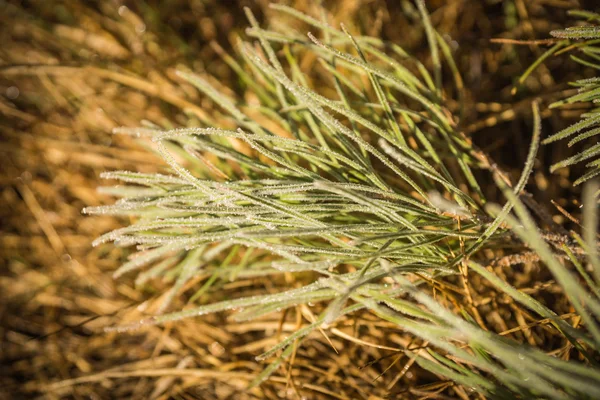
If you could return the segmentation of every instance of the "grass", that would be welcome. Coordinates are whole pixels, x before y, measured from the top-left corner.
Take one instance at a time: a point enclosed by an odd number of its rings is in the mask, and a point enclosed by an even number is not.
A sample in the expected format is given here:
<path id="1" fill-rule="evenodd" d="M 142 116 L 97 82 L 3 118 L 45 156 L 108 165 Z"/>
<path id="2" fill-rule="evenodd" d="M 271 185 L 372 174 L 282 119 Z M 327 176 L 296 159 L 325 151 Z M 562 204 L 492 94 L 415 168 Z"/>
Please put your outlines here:
<path id="1" fill-rule="evenodd" d="M 429 60 L 409 55 L 409 51 L 373 36 L 353 35 L 354 27 L 336 29 L 317 13 L 305 14 L 284 6 L 273 6 L 280 18 L 290 18 L 302 31 L 264 29 L 248 9 L 248 36 L 258 42 L 238 43 L 235 54 L 216 50 L 235 74 L 235 90 L 227 90 L 217 80 L 179 65 L 180 93 L 190 93 L 191 85 L 201 92 L 202 110 L 183 96 L 158 97 L 188 113 L 171 123 L 168 115 L 147 119 L 142 128 L 116 128 L 116 141 L 138 139 L 168 165 L 168 170 L 130 165 L 129 170 L 106 172 L 101 176 L 122 181 L 120 186 L 101 188 L 101 194 L 122 197 L 117 203 L 85 208 L 88 213 L 129 218 L 130 225 L 113 230 L 96 240 L 98 254 L 112 254 L 114 240 L 124 255 L 133 244 L 137 251 L 113 274 L 120 279 L 134 279 L 141 293 L 155 293 L 146 308 L 121 315 L 104 336 L 122 341 L 145 337 L 157 347 L 149 357 L 158 360 L 151 370 L 141 361 L 118 371 L 107 370 L 52 382 L 44 388 L 66 395 L 75 385 L 96 389 L 95 382 L 153 377 L 168 386 L 166 379 L 182 377 L 183 392 L 207 379 L 224 388 L 257 397 L 296 396 L 308 392 L 343 398 L 387 393 L 421 395 L 504 398 L 596 398 L 600 389 L 597 366 L 598 318 L 596 203 L 597 184 L 592 180 L 585 185 L 582 237 L 539 217 L 540 208 L 532 207 L 529 191 L 539 157 L 544 106 L 530 101 L 531 138 L 519 180 L 503 169 L 464 133 L 465 123 L 456 116 L 467 110 L 464 83 L 445 38 L 436 33 L 422 2 L 402 10 L 428 45 Z M 158 356 L 166 345 L 172 353 L 176 342 L 197 351 L 174 365 L 168 355 Z M 323 362 L 342 374 L 311 387 L 311 373 L 323 373 Z M 122 314 L 142 298 L 121 286 L 119 291 L 130 294 L 130 301 L 110 310 Z M 526 289 L 519 280 L 521 265 L 531 269 L 521 275 L 547 284 Z M 60 238 L 36 211 L 50 240 Z M 543 294 L 550 287 L 557 297 L 550 301 Z M 399 359 L 405 364 L 392 377 L 384 375 L 400 366 Z M 37 210 L 25 188 L 23 198 Z M 229 312 L 229 323 L 219 318 L 221 312 Z M 358 364 L 346 358 L 355 351 Z M 120 85 L 132 80 L 119 74 Z M 225 352 L 230 362 L 216 361 Z M 215 363 L 190 368 L 188 363 Z M 315 67 L 307 74 L 306 61 Z M 321 360 L 320 353 L 337 361 Z M 65 251 L 56 243 L 58 257 Z M 199 329 L 209 337 L 197 338 Z M 57 336 L 49 329 L 48 341 Z"/>
<path id="2" fill-rule="evenodd" d="M 600 394 L 600 374 L 593 365 L 600 344 L 595 284 L 590 293 L 578 279 L 594 283 L 584 270 L 578 278 L 561 265 L 518 197 L 527 185 L 540 142 L 541 123 L 537 104 L 533 105 L 534 133 L 526 163 L 518 183 L 502 181 L 500 172 L 491 169 L 508 202 L 501 210 L 488 204 L 475 177 L 473 169 L 486 169 L 480 153 L 456 128 L 441 94 L 440 36 L 433 31 L 423 2 L 416 2 L 430 47 L 435 79 L 422 67 L 416 75 L 383 54 L 384 43 L 374 37 L 354 37 L 342 26 L 342 31 L 284 6 L 274 8 L 297 17 L 322 32 L 322 40 L 309 33 L 308 38 L 260 29 L 249 9 L 250 35 L 259 40 L 260 49 L 248 42 L 238 45 L 241 56 L 250 66 L 238 65 L 261 89 L 256 104 L 246 104 L 221 93 L 203 78 L 183 70 L 179 75 L 224 109 L 238 130 L 228 130 L 218 126 L 161 129 L 154 127 L 116 130 L 117 133 L 150 136 L 158 152 L 177 175 L 143 175 L 125 171 L 106 174 L 127 184 L 111 191 L 124 197 L 113 206 L 85 210 L 88 213 L 135 215 L 136 223 L 103 236 L 95 244 L 111 241 L 124 246 L 137 245 L 140 252 L 115 275 L 132 272 L 160 260 L 159 273 L 175 283 L 158 311 L 166 311 L 176 293 L 203 269 L 217 275 L 213 283 L 228 275 L 231 280 L 239 274 L 261 276 L 308 273 L 309 281 L 303 286 L 273 294 L 257 295 L 191 307 L 116 328 L 119 332 L 225 310 L 241 310 L 241 318 L 247 320 L 304 304 L 324 302 L 326 305 L 314 323 L 296 332 L 257 358 L 271 363 L 249 386 L 259 385 L 292 355 L 302 338 L 322 327 L 334 325 L 340 316 L 364 309 L 429 343 L 428 358 L 417 356 L 417 364 L 488 397 L 596 398 Z M 499 284 L 500 289 L 541 317 L 549 319 L 586 361 L 562 361 L 488 332 L 463 312 L 461 317 L 430 296 L 430 279 L 461 274 L 460 266 L 485 274 L 480 265 L 468 262 L 479 251 L 496 248 L 510 231 L 500 227 L 505 221 L 548 267 L 583 321 L 585 328 L 576 329 L 532 298 Z M 302 52 L 309 52 L 337 73 L 320 79 L 337 95 L 327 98 L 312 87 L 297 66 Z M 233 278 L 218 262 L 225 256 L 238 264 Z M 285 66 L 277 56 L 275 45 L 283 46 Z M 419 64 L 407 55 L 405 61 L 415 69 Z M 593 232 L 587 249 L 596 247 Z"/>
<path id="3" fill-rule="evenodd" d="M 597 50 L 597 41 L 600 37 L 600 30 L 597 25 L 600 20 L 600 15 L 592 12 L 574 10 L 570 12 L 571 16 L 585 20 L 588 24 L 576 26 L 561 30 L 552 31 L 551 35 L 561 40 L 554 45 L 542 58 L 532 65 L 532 69 L 549 56 L 575 50 L 582 55 L 570 55 L 572 60 L 582 65 L 596 70 L 600 68 L 596 54 Z M 552 135 L 543 141 L 545 145 L 574 136 L 568 143 L 568 147 L 587 142 L 593 143 L 594 137 L 599 134 L 598 123 L 600 117 L 596 108 L 592 108 L 589 112 L 583 113 L 580 121 Z M 583 163 L 587 169 L 584 174 L 574 181 L 574 185 L 576 186 L 592 179 L 600 174 L 600 163 L 597 158 L 600 153 L 600 144 L 596 143 L 577 152 L 573 155 L 552 165 L 550 169 L 552 172 L 579 163 Z M 587 104 L 594 104 L 598 102 L 598 77 L 575 80 L 571 85 L 577 89 L 577 94 L 551 104 L 551 108 L 568 105 Z M 528 71 L 521 79 L 528 77 Z"/>

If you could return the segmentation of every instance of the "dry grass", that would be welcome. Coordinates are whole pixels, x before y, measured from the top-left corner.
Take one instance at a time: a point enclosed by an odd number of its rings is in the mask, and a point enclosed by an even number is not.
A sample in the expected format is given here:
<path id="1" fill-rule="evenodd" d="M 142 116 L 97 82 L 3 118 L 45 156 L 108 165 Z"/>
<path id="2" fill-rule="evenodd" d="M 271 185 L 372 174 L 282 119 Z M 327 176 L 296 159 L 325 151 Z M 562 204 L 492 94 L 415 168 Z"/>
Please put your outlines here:
<path id="1" fill-rule="evenodd" d="M 266 384 L 247 392 L 246 386 L 263 367 L 252 358 L 277 342 L 278 338 L 310 322 L 321 309 L 303 305 L 287 313 L 271 314 L 258 322 L 236 323 L 223 314 L 150 327 L 130 334 L 104 333 L 103 327 L 137 320 L 153 312 L 161 300 L 161 282 L 144 292 L 136 291 L 127 279 L 114 281 L 110 275 L 128 254 L 109 245 L 91 248 L 92 239 L 123 224 L 114 217 L 81 217 L 80 209 L 112 201 L 96 192 L 101 171 L 123 169 L 151 172 L 166 168 L 132 138 L 108 134 L 114 126 L 136 126 L 144 119 L 167 126 L 212 113 L 213 105 L 175 77 L 174 68 L 179 62 L 199 71 L 208 71 L 223 82 L 236 83 L 210 43 L 218 40 L 224 47 L 246 24 L 239 5 L 225 6 L 215 2 L 176 1 L 169 7 L 134 1 L 132 8 L 120 8 L 117 1 L 88 3 L 84 1 L 21 4 L 0 2 L 0 122 L 1 142 L 0 275 L 0 397 L 97 398 L 365 398 L 478 398 L 473 394 L 415 366 L 409 355 L 428 346 L 367 312 L 311 336 Z M 514 1 L 515 14 L 503 15 L 501 6 L 473 0 L 431 1 L 433 23 L 460 44 L 459 66 L 464 70 L 467 102 L 464 130 L 510 172 L 518 173 L 525 158 L 529 132 L 529 101 L 537 94 L 549 102 L 569 76 L 569 66 L 556 61 L 530 79 L 516 106 L 509 106 L 512 79 L 542 51 L 539 45 L 489 44 L 486 38 L 539 39 L 562 21 L 564 10 L 577 1 Z M 548 325 L 473 276 L 435 284 L 435 295 L 455 310 L 468 309 L 479 325 L 568 359 L 572 351 Z M 484 255 L 496 275 L 547 303 L 573 325 L 579 324 L 550 274 L 522 249 L 511 246 L 501 253 Z M 421 34 L 400 34 L 401 11 L 382 2 L 350 1 L 326 4 L 336 21 L 353 21 L 357 29 L 392 40 L 404 40 L 405 46 L 426 54 Z M 549 182 L 546 166 L 563 157 L 548 150 L 542 157 L 531 186 L 538 202 L 549 206 L 551 199 L 577 218 L 577 194 L 570 191 L 568 172 Z M 223 298 L 295 285 L 292 276 L 283 281 L 240 280 L 221 286 L 216 296 Z M 552 223 L 568 229 L 577 225 L 553 206 L 546 207 Z M 199 276 L 177 300 L 181 306 L 207 276 Z M 553 114 L 544 128 L 554 131 L 570 122 Z M 267 2 L 249 2 L 260 15 Z M 302 67 L 309 68 L 312 60 L 306 59 Z M 490 184 L 491 199 L 497 190 Z"/>

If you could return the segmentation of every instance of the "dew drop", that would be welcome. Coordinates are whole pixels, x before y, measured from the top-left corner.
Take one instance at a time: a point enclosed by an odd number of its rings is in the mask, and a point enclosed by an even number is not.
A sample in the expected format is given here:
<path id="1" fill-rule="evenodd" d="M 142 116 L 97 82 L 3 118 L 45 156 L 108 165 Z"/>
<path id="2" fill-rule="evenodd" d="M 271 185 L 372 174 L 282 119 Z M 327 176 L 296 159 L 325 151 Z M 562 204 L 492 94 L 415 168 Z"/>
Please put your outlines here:
<path id="1" fill-rule="evenodd" d="M 27 183 L 31 181 L 32 177 L 31 173 L 28 171 L 24 171 L 21 175 L 20 177 L 22 181 Z"/>
<path id="2" fill-rule="evenodd" d="M 209 350 L 213 356 L 214 355 L 215 357 L 219 357 L 221 356 L 225 353 L 225 349 L 220 343 L 215 341 L 209 345 Z"/>
<path id="3" fill-rule="evenodd" d="M 12 100 L 17 99 L 20 93 L 20 92 L 17 86 L 10 86 L 5 90 L 6 97 Z"/>

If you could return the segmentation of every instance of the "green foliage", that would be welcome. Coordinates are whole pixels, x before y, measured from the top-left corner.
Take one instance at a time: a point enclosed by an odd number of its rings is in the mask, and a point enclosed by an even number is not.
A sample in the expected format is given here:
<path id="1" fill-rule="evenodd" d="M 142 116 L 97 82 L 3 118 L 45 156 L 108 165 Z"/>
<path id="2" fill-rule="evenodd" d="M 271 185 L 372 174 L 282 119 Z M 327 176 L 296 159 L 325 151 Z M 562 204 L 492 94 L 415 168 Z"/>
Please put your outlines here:
<path id="1" fill-rule="evenodd" d="M 556 107 L 567 104 L 574 104 L 585 103 L 595 105 L 589 111 L 582 115 L 581 121 L 547 138 L 544 142 L 546 144 L 569 138 L 568 146 L 570 147 L 584 140 L 594 144 L 574 155 L 553 165 L 551 171 L 581 163 L 585 163 L 588 170 L 573 183 L 578 185 L 600 175 L 600 143 L 597 138 L 600 133 L 600 110 L 595 106 L 600 100 L 600 77 L 578 80 L 571 84 L 578 89 L 578 93 L 562 101 L 554 103 L 551 107 Z M 600 40 L 600 14 L 588 12 L 577 11 L 570 14 L 577 17 L 586 19 L 591 25 L 578 26 L 551 32 L 554 37 L 570 40 L 564 43 L 565 47 L 569 45 L 581 55 L 579 56 L 571 55 L 572 59 L 583 66 L 592 68 L 600 71 L 600 58 L 598 54 L 600 49 L 597 45 Z"/>
<path id="2" fill-rule="evenodd" d="M 422 367 L 491 397 L 599 398 L 600 374 L 590 353 L 600 350 L 600 306 L 593 278 L 583 276 L 592 287 L 586 288 L 556 257 L 537 230 L 519 198 L 531 173 L 541 134 L 539 112 L 534 103 L 534 136 L 521 178 L 511 190 L 499 179 L 509 202 L 502 208 L 487 205 L 472 170 L 486 168 L 480 154 L 456 128 L 441 87 L 441 56 L 445 57 L 459 93 L 462 83 L 445 44 L 430 25 L 422 0 L 418 4 L 434 63 L 434 75 L 402 49 L 372 37 L 356 36 L 279 4 L 273 8 L 302 21 L 321 33 L 321 37 L 262 29 L 250 13 L 248 34 L 261 44 L 240 43 L 239 56 L 226 59 L 253 96 L 231 99 L 206 79 L 183 69 L 180 76 L 221 107 L 224 113 L 205 121 L 191 120 L 189 127 L 165 130 L 153 125 L 136 129 L 120 128 L 116 132 L 149 137 L 174 173 L 163 175 L 121 171 L 106 173 L 103 177 L 120 180 L 126 185 L 104 190 L 122 198 L 112 206 L 85 209 L 89 213 L 135 216 L 135 223 L 100 237 L 95 244 L 112 241 L 121 246 L 137 245 L 138 254 L 115 272 L 115 276 L 140 271 L 138 285 L 158 276 L 175 282 L 160 311 L 167 311 L 175 295 L 199 272 L 212 276 L 192 299 L 209 292 L 214 281 L 249 277 L 270 278 L 286 273 L 311 275 L 312 281 L 295 289 L 200 305 L 157 316 L 134 325 L 116 328 L 124 330 L 227 310 L 240 310 L 235 317 L 241 321 L 302 304 L 323 302 L 326 306 L 317 319 L 257 358 L 272 361 L 253 384 L 263 382 L 293 351 L 292 344 L 345 315 L 366 309 L 434 346 L 424 354 L 406 350 Z M 454 313 L 426 293 L 429 279 L 456 274 L 461 263 L 542 318 L 547 318 L 586 359 L 585 363 L 564 361 L 486 331 Z M 510 234 L 503 221 L 537 253 L 558 280 L 586 325 L 574 328 L 536 300 L 514 288 L 468 258 L 483 247 L 492 249 Z M 318 71 L 306 77 L 298 64 L 308 55 L 318 58 Z M 588 251 L 594 247 L 594 234 L 586 234 Z M 588 252 L 596 270 L 600 270 L 594 250 Z M 593 93 L 596 83 L 589 83 L 585 93 Z"/>

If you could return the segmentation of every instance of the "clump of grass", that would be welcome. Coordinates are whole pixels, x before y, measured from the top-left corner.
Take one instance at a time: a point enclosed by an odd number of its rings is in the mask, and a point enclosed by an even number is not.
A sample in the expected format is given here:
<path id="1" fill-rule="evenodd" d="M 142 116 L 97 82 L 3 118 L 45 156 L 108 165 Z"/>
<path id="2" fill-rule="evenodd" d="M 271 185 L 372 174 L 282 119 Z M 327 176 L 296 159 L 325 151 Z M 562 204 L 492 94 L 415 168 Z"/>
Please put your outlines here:
<path id="1" fill-rule="evenodd" d="M 191 120 L 189 127 L 164 130 L 149 122 L 142 128 L 119 128 L 115 132 L 148 137 L 173 173 L 147 174 L 125 171 L 106 172 L 103 177 L 122 181 L 124 185 L 102 190 L 122 198 L 114 205 L 85 209 L 89 213 L 133 216 L 136 222 L 98 238 L 96 244 L 112 241 L 121 246 L 137 246 L 138 252 L 114 274 L 138 273 L 138 285 L 159 277 L 174 281 L 157 315 L 135 324 L 113 328 L 121 331 L 229 310 L 238 310 L 237 321 L 248 320 L 303 304 L 320 303 L 323 309 L 316 319 L 256 358 L 269 364 L 251 385 L 259 385 L 296 351 L 303 338 L 316 330 L 323 330 L 359 310 L 367 310 L 427 343 L 426 352 L 404 351 L 422 367 L 463 387 L 461 394 L 472 390 L 491 398 L 597 398 L 600 394 L 600 372 L 596 366 L 600 340 L 599 267 L 595 228 L 597 183 L 589 183 L 584 200 L 586 228 L 584 240 L 541 232 L 520 198 L 530 177 L 541 138 L 541 124 L 537 103 L 532 104 L 534 119 L 533 138 L 520 179 L 515 184 L 460 131 L 442 82 L 442 68 L 450 69 L 457 93 L 463 85 L 445 41 L 433 30 L 422 0 L 412 9 L 419 12 L 431 54 L 433 73 L 399 46 L 332 27 L 326 21 L 278 4 L 272 7 L 307 24 L 318 34 L 263 30 L 248 10 L 249 36 L 259 43 L 240 42 L 238 56 L 226 60 L 253 94 L 242 99 L 229 97 L 206 79 L 182 68 L 178 74 L 224 110 L 218 119 Z M 436 283 L 462 277 L 470 271 L 548 323 L 577 355 L 578 361 L 566 361 L 488 331 L 464 307 L 459 315 L 434 295 Z M 570 325 L 545 304 L 509 285 L 475 261 L 482 250 L 495 250 L 508 242 L 515 243 L 519 237 L 548 268 L 564 291 L 583 324 Z M 191 298 L 192 302 L 205 295 L 218 280 L 246 278 L 270 279 L 293 274 L 302 285 L 275 293 L 258 294 L 188 307 L 169 313 L 173 299 L 201 272 L 212 275 Z M 478 176 L 492 177 L 507 199 L 503 208 L 489 203 L 481 191 Z M 318 69 L 307 77 L 298 61 L 309 55 L 318 60 Z M 562 260 L 566 257 L 576 268 L 574 273 Z"/>
<path id="2" fill-rule="evenodd" d="M 597 24 L 600 20 L 600 14 L 588 12 L 577 11 L 570 14 L 590 21 L 593 25 L 579 26 L 551 32 L 553 36 L 563 39 L 569 39 L 569 43 L 564 44 L 581 52 L 583 57 L 572 55 L 571 58 L 578 63 L 596 70 L 600 69 L 600 64 L 597 54 L 597 42 L 600 37 L 600 28 Z M 584 140 L 593 141 L 600 132 L 600 110 L 595 107 L 583 115 L 581 121 L 547 138 L 545 144 L 575 136 L 567 143 L 569 147 Z M 562 161 L 555 164 L 551 167 L 552 171 L 579 163 L 585 162 L 588 169 L 585 174 L 575 180 L 574 185 L 578 185 L 600 175 L 600 143 L 596 139 L 596 144 Z M 600 101 L 599 78 L 595 77 L 573 82 L 573 86 L 578 88 L 578 93 L 562 101 L 555 103 L 550 107 L 556 107 L 565 104 L 591 103 L 595 105 Z"/>
<path id="3" fill-rule="evenodd" d="M 593 77 L 575 81 L 570 84 L 577 89 L 577 93 L 565 99 L 551 104 L 550 109 L 555 107 L 591 104 L 591 108 L 581 115 L 580 121 L 546 138 L 543 143 L 548 144 L 569 138 L 568 147 L 585 142 L 593 143 L 592 145 L 551 166 L 551 172 L 579 164 L 584 164 L 587 170 L 573 182 L 574 187 L 600 175 L 600 142 L 596 139 L 600 132 L 600 110 L 595 106 L 600 100 L 600 78 Z M 582 66 L 596 70 L 600 69 L 600 60 L 597 55 L 598 51 L 597 43 L 600 38 L 600 14 L 586 11 L 572 10 L 569 15 L 586 21 L 586 25 L 579 25 L 561 30 L 552 31 L 551 35 L 560 40 L 527 70 L 520 80 L 523 80 L 539 65 L 550 56 L 557 55 L 567 52 L 576 52 L 578 55 L 570 55 L 571 59 Z"/>

